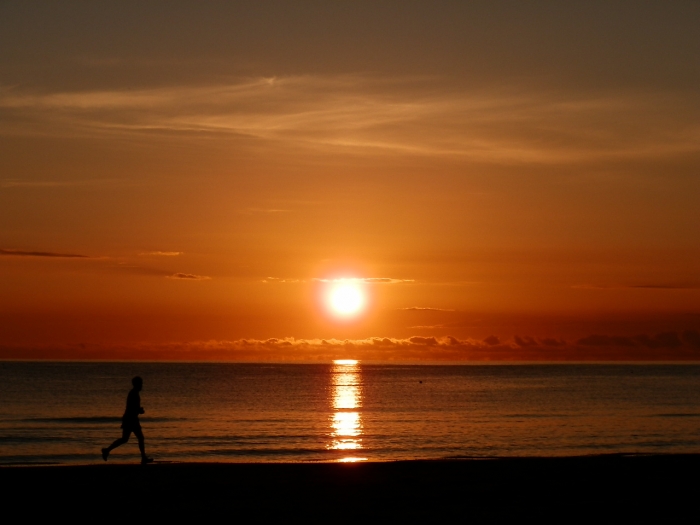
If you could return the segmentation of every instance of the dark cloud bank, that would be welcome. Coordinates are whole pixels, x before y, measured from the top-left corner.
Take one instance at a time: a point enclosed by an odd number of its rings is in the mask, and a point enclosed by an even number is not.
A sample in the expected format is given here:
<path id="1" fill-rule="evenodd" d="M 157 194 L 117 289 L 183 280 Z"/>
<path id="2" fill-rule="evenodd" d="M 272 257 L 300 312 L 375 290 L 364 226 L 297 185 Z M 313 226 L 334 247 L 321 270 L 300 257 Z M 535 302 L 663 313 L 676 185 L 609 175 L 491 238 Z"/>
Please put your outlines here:
<path id="1" fill-rule="evenodd" d="M 84 344 L 53 346 L 0 346 L 0 359 L 73 359 L 207 361 L 236 361 L 327 362 L 333 359 L 349 358 L 377 362 L 517 362 L 540 361 L 558 362 L 597 361 L 700 361 L 700 331 L 690 330 L 682 332 L 665 332 L 653 335 L 623 336 L 594 334 L 571 342 L 553 338 L 538 338 L 520 335 L 506 341 L 494 335 L 481 340 L 456 338 L 452 336 L 432 337 L 415 336 L 403 339 L 375 337 L 357 340 L 273 338 L 264 340 L 244 339 L 229 341 L 200 341 L 179 343 L 96 344 Z"/>

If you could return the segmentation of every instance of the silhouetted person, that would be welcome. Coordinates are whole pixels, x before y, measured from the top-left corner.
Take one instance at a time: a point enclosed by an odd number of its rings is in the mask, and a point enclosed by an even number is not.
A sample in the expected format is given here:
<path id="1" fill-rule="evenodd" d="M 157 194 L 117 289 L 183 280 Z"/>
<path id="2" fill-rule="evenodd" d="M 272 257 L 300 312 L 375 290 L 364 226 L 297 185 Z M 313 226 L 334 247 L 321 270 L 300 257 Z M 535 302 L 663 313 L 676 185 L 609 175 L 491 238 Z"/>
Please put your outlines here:
<path id="1" fill-rule="evenodd" d="M 140 397 L 139 393 L 142 389 L 143 381 L 141 377 L 137 376 L 132 379 L 133 388 L 129 393 L 127 397 L 126 409 L 122 418 L 122 437 L 116 440 L 108 447 L 102 449 L 102 457 L 106 462 L 111 451 L 123 444 L 127 443 L 132 432 L 134 433 L 137 438 L 140 452 L 141 452 L 141 463 L 145 464 L 153 461 L 153 459 L 146 456 L 145 449 L 144 438 L 140 424 L 139 415 L 145 413 L 144 409 L 140 405 Z"/>

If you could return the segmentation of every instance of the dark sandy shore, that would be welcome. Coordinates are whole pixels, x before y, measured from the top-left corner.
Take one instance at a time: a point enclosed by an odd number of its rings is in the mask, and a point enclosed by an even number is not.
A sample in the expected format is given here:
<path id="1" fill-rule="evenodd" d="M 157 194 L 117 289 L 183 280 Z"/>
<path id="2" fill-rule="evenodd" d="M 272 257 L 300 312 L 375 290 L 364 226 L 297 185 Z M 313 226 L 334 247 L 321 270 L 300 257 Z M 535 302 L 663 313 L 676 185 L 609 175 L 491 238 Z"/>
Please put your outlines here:
<path id="1" fill-rule="evenodd" d="M 0 467 L 0 486 L 5 509 L 22 509 L 25 520 L 42 516 L 53 521 L 60 517 L 137 520 L 140 515 L 159 519 L 188 518 L 245 523 L 314 522 L 341 523 L 437 523 L 441 522 L 506 523 L 535 520 L 550 523 L 631 523 L 658 520 L 662 523 L 697 522 L 699 513 L 700 455 L 668 455 L 660 456 L 603 456 L 564 458 L 528 458 L 348 464 L 197 464 L 191 463 L 153 464 L 149 466 L 100 464 L 90 466 L 26 467 Z"/>

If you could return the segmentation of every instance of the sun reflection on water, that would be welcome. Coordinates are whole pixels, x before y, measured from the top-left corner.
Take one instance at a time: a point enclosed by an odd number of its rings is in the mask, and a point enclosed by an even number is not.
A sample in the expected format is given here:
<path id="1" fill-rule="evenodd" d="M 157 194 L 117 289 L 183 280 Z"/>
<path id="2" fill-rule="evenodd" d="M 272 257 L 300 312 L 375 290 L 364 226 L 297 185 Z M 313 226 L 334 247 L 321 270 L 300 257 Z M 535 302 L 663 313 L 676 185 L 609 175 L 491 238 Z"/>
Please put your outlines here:
<path id="1" fill-rule="evenodd" d="M 330 434 L 331 440 L 326 447 L 331 450 L 357 450 L 362 449 L 362 422 L 360 410 L 362 401 L 362 388 L 360 370 L 357 360 L 336 360 L 333 365 L 331 372 L 332 389 L 331 391 L 333 412 L 330 418 L 331 433 Z M 363 461 L 367 458 L 345 457 L 338 460 L 344 462 Z"/>

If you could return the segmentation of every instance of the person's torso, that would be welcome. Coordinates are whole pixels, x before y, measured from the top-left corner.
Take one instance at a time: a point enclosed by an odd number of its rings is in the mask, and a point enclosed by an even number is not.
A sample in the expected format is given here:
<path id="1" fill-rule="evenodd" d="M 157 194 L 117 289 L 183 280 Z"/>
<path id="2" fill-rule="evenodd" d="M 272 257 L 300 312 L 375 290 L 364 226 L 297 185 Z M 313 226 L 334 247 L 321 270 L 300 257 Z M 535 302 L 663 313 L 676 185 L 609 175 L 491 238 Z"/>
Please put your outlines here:
<path id="1" fill-rule="evenodd" d="M 127 400 L 126 409 L 123 416 L 124 419 L 137 419 L 139 415 L 140 411 L 140 396 L 136 390 L 131 390 L 128 395 Z"/>

